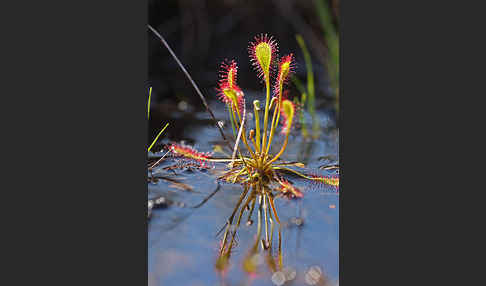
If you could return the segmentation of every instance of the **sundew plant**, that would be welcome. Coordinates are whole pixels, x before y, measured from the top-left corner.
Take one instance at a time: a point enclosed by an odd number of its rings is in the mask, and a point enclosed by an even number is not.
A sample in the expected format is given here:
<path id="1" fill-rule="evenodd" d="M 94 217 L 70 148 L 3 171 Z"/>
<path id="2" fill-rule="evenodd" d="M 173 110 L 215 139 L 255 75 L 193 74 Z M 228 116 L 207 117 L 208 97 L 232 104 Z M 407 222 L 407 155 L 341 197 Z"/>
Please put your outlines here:
<path id="1" fill-rule="evenodd" d="M 295 71 L 294 55 L 290 53 L 278 58 L 278 44 L 274 38 L 264 33 L 255 37 L 248 47 L 249 57 L 258 78 L 264 86 L 264 104 L 255 99 L 250 106 L 253 110 L 254 129 L 248 127 L 247 105 L 244 91 L 238 84 L 238 65 L 235 59 L 222 61 L 217 86 L 217 97 L 226 105 L 233 135 L 232 153 L 224 158 L 216 157 L 211 153 L 203 153 L 189 146 L 173 143 L 168 148 L 175 157 L 203 168 L 214 168 L 218 165 L 216 172 L 219 180 L 233 184 L 239 184 L 243 187 L 235 207 L 220 232 L 224 230 L 220 245 L 216 268 L 223 272 L 227 269 L 228 262 L 235 243 L 236 232 L 241 222 L 243 215 L 247 213 L 247 225 L 253 224 L 252 215 L 255 209 L 258 217 L 256 239 L 244 262 L 244 268 L 249 274 L 257 271 L 252 258 L 260 249 L 267 252 L 272 259 L 269 263 L 274 271 L 282 268 L 281 241 L 280 234 L 281 224 L 274 201 L 278 197 L 289 199 L 300 199 L 305 194 L 291 182 L 290 177 L 298 177 L 305 181 L 311 182 L 313 186 L 328 186 L 339 189 L 339 175 L 322 175 L 305 171 L 303 163 L 283 161 L 282 157 L 286 151 L 296 112 L 296 107 L 292 101 L 286 97 L 286 90 L 290 77 Z M 167 47 L 195 88 L 213 119 L 213 115 L 197 87 L 162 37 L 156 33 Z M 273 230 L 277 225 L 279 234 L 278 253 L 275 261 L 272 255 Z M 271 145 L 277 145 L 277 152 L 271 152 Z M 276 140 L 277 136 L 284 140 Z M 220 130 L 224 139 L 224 133 Z"/>
<path id="2" fill-rule="evenodd" d="M 295 68 L 293 53 L 277 58 L 278 46 L 274 39 L 265 34 L 255 37 L 248 47 L 249 56 L 258 77 L 265 86 L 265 102 L 263 106 L 259 100 L 252 101 L 255 129 L 248 130 L 246 119 L 247 110 L 244 91 L 237 85 L 238 66 L 236 60 L 225 60 L 221 65 L 220 77 L 217 89 L 217 96 L 227 107 L 235 141 L 232 158 L 214 158 L 210 153 L 203 153 L 184 145 L 172 144 L 169 149 L 176 155 L 199 162 L 204 167 L 211 163 L 227 163 L 218 179 L 231 183 L 240 184 L 244 187 L 239 200 L 227 222 L 221 245 L 219 265 L 221 268 L 229 256 L 234 241 L 236 229 L 240 224 L 244 211 L 249 210 L 249 222 L 257 201 L 259 206 L 259 219 L 265 218 L 265 231 L 264 248 L 268 248 L 270 243 L 268 232 L 268 221 L 281 223 L 274 203 L 275 196 L 283 196 L 289 198 L 299 198 L 304 195 L 299 189 L 286 179 L 286 175 L 292 174 L 307 180 L 332 186 L 337 188 L 339 184 L 339 178 L 335 176 L 323 176 L 307 174 L 289 167 L 303 168 L 304 164 L 297 162 L 287 162 L 279 160 L 286 150 L 296 111 L 294 103 L 285 97 L 284 92 L 290 77 Z M 276 136 L 283 136 L 284 140 L 279 151 L 272 155 L 270 151 Z M 230 231 L 237 213 L 240 208 L 233 233 Z M 260 236 L 261 221 L 258 221 L 258 236 Z"/>

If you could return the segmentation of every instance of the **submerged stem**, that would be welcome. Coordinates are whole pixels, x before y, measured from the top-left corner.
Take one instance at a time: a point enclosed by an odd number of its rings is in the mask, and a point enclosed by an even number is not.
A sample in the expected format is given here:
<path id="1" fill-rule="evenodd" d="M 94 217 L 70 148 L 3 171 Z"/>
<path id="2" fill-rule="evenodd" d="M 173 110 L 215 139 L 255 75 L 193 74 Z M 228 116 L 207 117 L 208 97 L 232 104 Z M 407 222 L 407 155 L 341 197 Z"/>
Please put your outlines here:
<path id="1" fill-rule="evenodd" d="M 275 216 L 275 218 L 279 225 L 280 225 L 280 220 L 276 211 L 276 210 L 273 199 L 270 195 L 268 198 L 269 198 L 269 201 L 272 209 Z"/>
<path id="2" fill-rule="evenodd" d="M 271 229 L 270 230 L 271 235 L 270 236 L 269 247 L 271 252 L 273 240 L 274 228 L 275 224 L 274 224 L 272 216 L 271 211 L 269 208 L 267 211 L 270 218 Z"/>
<path id="3" fill-rule="evenodd" d="M 245 209 L 247 205 L 248 205 L 252 198 L 252 194 L 250 194 L 247 199 L 244 205 L 241 207 L 238 219 L 235 227 L 233 232 L 232 239 L 230 243 L 232 243 L 236 234 L 237 228 L 239 227 L 242 216 Z"/>
<path id="4" fill-rule="evenodd" d="M 255 244 L 253 248 L 255 251 L 258 246 L 259 240 L 260 240 L 261 232 L 261 225 L 262 201 L 262 195 L 259 195 L 259 202 L 258 217 L 257 234 L 257 238 L 255 242 Z"/>
<path id="5" fill-rule="evenodd" d="M 256 201 L 256 197 L 257 196 L 253 197 L 252 202 L 252 206 L 251 206 L 247 221 L 248 222 L 252 221 L 251 220 L 251 217 L 253 212 Z"/>
<path id="6" fill-rule="evenodd" d="M 281 270 L 283 266 L 283 264 L 282 250 L 281 245 L 281 225 L 279 225 L 278 236 L 278 254 L 279 266 Z"/>
<path id="7" fill-rule="evenodd" d="M 263 207 L 264 211 L 265 227 L 265 249 L 269 242 L 268 229 L 267 209 L 268 207 L 267 208 L 266 197 L 267 197 L 264 193 L 263 195 Z M 265 192 L 264 189 L 263 192 Z"/>
<path id="8" fill-rule="evenodd" d="M 245 188 L 244 192 L 241 194 L 239 199 L 230 217 L 227 222 L 227 227 L 224 235 L 220 252 L 222 254 L 225 248 L 227 237 L 233 221 L 235 215 L 244 198 L 248 192 L 249 188 Z"/>

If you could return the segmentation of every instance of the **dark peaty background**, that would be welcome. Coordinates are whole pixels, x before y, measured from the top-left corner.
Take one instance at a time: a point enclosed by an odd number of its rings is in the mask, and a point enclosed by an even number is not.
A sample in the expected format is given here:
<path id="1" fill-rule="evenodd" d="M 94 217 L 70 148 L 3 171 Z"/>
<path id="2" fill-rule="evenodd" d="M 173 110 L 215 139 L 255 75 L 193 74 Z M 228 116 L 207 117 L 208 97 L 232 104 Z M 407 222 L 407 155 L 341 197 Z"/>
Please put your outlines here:
<path id="1" fill-rule="evenodd" d="M 149 0 L 148 15 L 148 23 L 164 37 L 198 85 L 208 101 L 215 99 L 215 89 L 221 62 L 225 59 L 235 59 L 239 66 L 238 83 L 243 90 L 258 90 L 263 89 L 250 64 L 247 49 L 249 43 L 257 34 L 264 33 L 274 36 L 279 45 L 279 56 L 294 52 L 297 67 L 296 75 L 305 82 L 306 74 L 303 55 L 295 39 L 296 34 L 302 35 L 311 54 L 315 76 L 317 104 L 324 102 L 330 97 L 328 76 L 324 67 L 327 51 L 322 29 L 316 11 L 315 0 L 254 0 L 248 1 L 226 0 L 214 0 L 208 1 L 192 0 Z M 187 79 L 165 48 L 151 31 L 147 29 L 149 56 L 148 85 L 153 87 L 149 138 L 153 138 L 154 134 L 161 128 L 161 122 L 172 122 L 169 114 L 180 106 L 181 101 L 187 103 L 191 110 L 202 110 L 204 106 Z M 328 1 L 327 5 L 333 13 L 334 23 L 338 28 L 339 1 Z M 176 128 L 171 128 L 170 137 L 176 138 Z"/>

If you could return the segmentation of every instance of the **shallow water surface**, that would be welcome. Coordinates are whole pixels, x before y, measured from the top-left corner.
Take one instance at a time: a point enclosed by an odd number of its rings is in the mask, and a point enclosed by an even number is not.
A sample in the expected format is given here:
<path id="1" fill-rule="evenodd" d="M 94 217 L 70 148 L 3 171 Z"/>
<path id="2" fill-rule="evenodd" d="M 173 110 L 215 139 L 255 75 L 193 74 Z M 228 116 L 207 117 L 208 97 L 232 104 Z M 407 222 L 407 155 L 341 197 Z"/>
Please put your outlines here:
<path id="1" fill-rule="evenodd" d="M 210 170 L 189 169 L 178 169 L 173 172 L 162 169 L 172 164 L 170 158 L 153 170 L 154 174 L 167 176 L 190 186 L 191 190 L 182 188 L 176 183 L 162 179 L 148 184 L 148 199 L 163 197 L 172 202 L 165 207 L 153 209 L 148 225 L 148 285 L 338 285 L 339 243 L 339 191 L 335 188 L 312 184 L 291 175 L 288 179 L 304 193 L 304 197 L 300 199 L 277 198 L 274 203 L 280 217 L 282 268 L 275 272 L 265 257 L 266 252 L 261 249 L 253 261 L 257 267 L 256 273 L 248 274 L 243 267 L 244 261 L 255 240 L 257 229 L 257 222 L 247 226 L 247 214 L 245 213 L 236 235 L 236 244 L 228 261 L 228 267 L 223 271 L 217 271 L 216 264 L 223 234 L 218 232 L 225 224 L 236 205 L 243 188 L 241 185 L 218 182 L 215 173 L 225 165 L 217 164 Z M 316 174 L 336 174 L 323 170 L 319 170 L 319 166 L 338 161 L 338 132 L 327 111 L 319 110 L 318 115 L 322 132 L 317 140 L 307 141 L 302 138 L 299 129 L 295 128 L 292 132 L 287 149 L 282 159 L 290 161 L 299 161 L 305 163 L 305 171 Z M 178 137 L 194 144 L 195 148 L 203 152 L 212 151 L 214 144 L 222 144 L 219 132 L 209 119 L 209 115 L 204 112 L 197 112 L 184 126 Z M 218 120 L 227 120 L 227 112 L 222 103 L 215 101 L 210 104 Z M 279 226 L 275 223 L 271 250 L 275 259 L 277 252 Z M 276 136 L 273 145 L 274 154 L 280 147 L 284 138 Z M 225 122 L 225 131 L 231 135 L 231 127 Z M 215 191 L 215 195 L 202 204 L 203 200 Z M 252 221 L 257 221 L 257 212 L 253 211 Z M 253 122 L 251 111 L 247 121 Z M 162 156 L 163 150 L 156 154 Z M 169 143 L 166 138 L 162 143 Z"/>

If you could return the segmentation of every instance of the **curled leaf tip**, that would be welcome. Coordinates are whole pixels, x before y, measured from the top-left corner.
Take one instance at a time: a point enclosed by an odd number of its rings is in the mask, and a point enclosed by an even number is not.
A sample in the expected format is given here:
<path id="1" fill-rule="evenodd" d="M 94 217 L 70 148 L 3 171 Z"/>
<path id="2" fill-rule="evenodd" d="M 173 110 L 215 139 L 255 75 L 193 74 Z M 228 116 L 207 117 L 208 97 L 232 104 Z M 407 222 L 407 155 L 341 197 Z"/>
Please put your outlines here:
<path id="1" fill-rule="evenodd" d="M 236 61 L 234 60 L 229 61 L 225 59 L 221 64 L 220 77 L 219 83 L 220 85 L 224 85 L 230 88 L 232 88 L 237 85 L 236 84 L 237 78 L 237 73 L 238 69 Z"/>
<path id="2" fill-rule="evenodd" d="M 285 56 L 281 58 L 279 65 L 279 69 L 274 88 L 275 96 L 279 96 L 282 91 L 285 84 L 287 84 L 291 74 L 294 72 L 295 68 L 294 59 L 293 60 L 293 55 L 292 53 L 290 54 Z"/>
<path id="3" fill-rule="evenodd" d="M 237 84 L 237 74 L 238 70 L 237 63 L 233 60 L 230 61 L 226 60 L 221 64 L 220 77 L 217 90 L 218 92 L 218 96 L 223 103 L 229 104 L 232 108 L 236 107 L 237 109 L 241 111 L 243 107 L 244 94 Z"/>
<path id="4" fill-rule="evenodd" d="M 270 37 L 266 34 L 260 34 L 254 38 L 254 42 L 251 42 L 248 49 L 250 57 L 250 60 L 257 71 L 259 77 L 269 81 L 271 66 L 278 51 L 278 47 L 277 43 L 271 35 Z"/>
<path id="5" fill-rule="evenodd" d="M 259 100 L 254 100 L 253 103 L 254 107 L 258 112 L 260 109 L 260 104 Z"/>

